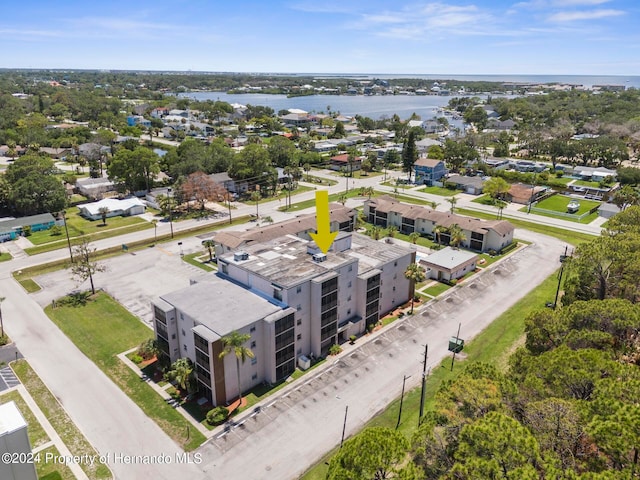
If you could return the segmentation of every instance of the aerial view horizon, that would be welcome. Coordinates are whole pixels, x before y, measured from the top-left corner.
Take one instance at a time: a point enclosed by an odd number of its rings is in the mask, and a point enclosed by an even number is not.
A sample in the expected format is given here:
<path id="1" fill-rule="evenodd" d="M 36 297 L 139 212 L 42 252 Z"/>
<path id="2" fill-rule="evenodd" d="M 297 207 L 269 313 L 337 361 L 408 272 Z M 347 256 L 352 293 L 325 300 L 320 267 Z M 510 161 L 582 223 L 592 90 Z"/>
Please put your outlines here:
<path id="1" fill-rule="evenodd" d="M 435 75 L 640 75 L 640 63 L 635 54 L 640 39 L 635 27 L 640 11 L 639 6 L 630 0 L 592 0 L 468 1 L 393 3 L 379 0 L 367 2 L 316 2 L 297 0 L 268 2 L 246 1 L 239 4 L 218 4 L 213 7 L 206 2 L 139 1 L 134 5 L 121 1 L 96 4 L 74 0 L 53 4 L 40 0 L 6 4 L 0 22 L 2 57 L 0 68 L 154 70 L 159 71 L 270 72 L 324 72 L 328 74 Z"/>

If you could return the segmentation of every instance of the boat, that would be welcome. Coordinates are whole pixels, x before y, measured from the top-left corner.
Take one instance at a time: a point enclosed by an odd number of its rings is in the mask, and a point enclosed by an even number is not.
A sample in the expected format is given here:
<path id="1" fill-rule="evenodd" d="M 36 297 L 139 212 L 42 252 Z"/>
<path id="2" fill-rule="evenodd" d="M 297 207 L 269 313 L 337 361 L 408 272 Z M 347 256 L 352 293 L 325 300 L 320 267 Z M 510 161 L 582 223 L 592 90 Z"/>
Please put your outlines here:
<path id="1" fill-rule="evenodd" d="M 573 200 L 568 203 L 567 208 L 568 213 L 572 213 L 571 214 L 575 213 L 579 210 L 580 206 L 580 203 L 574 200 Z"/>

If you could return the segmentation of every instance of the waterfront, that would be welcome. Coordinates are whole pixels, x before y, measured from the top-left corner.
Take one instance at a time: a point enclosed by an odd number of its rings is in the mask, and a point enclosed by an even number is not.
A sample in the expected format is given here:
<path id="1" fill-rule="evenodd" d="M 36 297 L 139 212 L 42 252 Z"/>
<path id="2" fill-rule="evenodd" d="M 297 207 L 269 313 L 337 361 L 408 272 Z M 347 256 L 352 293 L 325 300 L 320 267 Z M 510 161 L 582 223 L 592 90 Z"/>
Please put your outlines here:
<path id="1" fill-rule="evenodd" d="M 406 121 L 414 112 L 424 120 L 440 115 L 438 108 L 446 107 L 449 101 L 453 96 L 417 95 L 357 96 L 341 95 L 317 95 L 293 97 L 289 98 L 285 95 L 277 94 L 228 94 L 224 92 L 189 92 L 179 94 L 180 97 L 190 98 L 201 101 L 210 100 L 216 100 L 233 103 L 268 106 L 276 112 L 292 108 L 301 109 L 311 113 L 325 113 L 329 110 L 350 116 L 359 115 L 366 116 L 374 119 L 389 118 L 396 114 L 402 119 Z M 487 95 L 477 95 L 486 101 Z"/>

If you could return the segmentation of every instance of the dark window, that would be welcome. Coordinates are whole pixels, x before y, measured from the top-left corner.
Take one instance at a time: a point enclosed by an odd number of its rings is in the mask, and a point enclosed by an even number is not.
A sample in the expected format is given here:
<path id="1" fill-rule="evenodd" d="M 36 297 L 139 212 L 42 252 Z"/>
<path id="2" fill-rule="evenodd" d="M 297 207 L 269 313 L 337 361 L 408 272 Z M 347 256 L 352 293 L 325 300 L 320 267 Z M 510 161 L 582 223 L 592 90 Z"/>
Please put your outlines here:
<path id="1" fill-rule="evenodd" d="M 160 321 L 166 325 L 166 313 L 158 307 L 154 305 L 154 315 L 156 319 Z"/>
<path id="2" fill-rule="evenodd" d="M 377 314 L 377 313 L 379 309 L 379 304 L 377 301 L 370 304 L 366 306 L 365 316 L 368 317 L 375 313 Z"/>
<path id="3" fill-rule="evenodd" d="M 276 336 L 285 331 L 290 329 L 294 327 L 294 314 L 290 314 L 285 317 L 277 320 L 276 319 L 275 326 L 275 334 Z"/>
<path id="4" fill-rule="evenodd" d="M 378 274 L 367 279 L 367 284 L 366 289 L 369 290 L 376 286 L 380 285 L 380 275 Z"/>
<path id="5" fill-rule="evenodd" d="M 211 386 L 211 378 L 210 373 L 199 365 L 196 365 L 196 375 L 199 381 L 203 383 L 208 386 Z"/>
<path id="6" fill-rule="evenodd" d="M 380 287 L 376 287 L 366 292 L 366 302 L 367 304 L 376 299 L 379 297 Z"/>
<path id="7" fill-rule="evenodd" d="M 335 322 L 332 323 L 326 326 L 321 329 L 321 343 L 330 337 L 336 336 L 337 332 L 337 326 Z"/>
<path id="8" fill-rule="evenodd" d="M 209 345 L 208 341 L 198 335 L 198 334 L 194 333 L 194 343 L 196 348 L 201 350 L 203 352 L 208 354 L 209 350 Z"/>
<path id="9" fill-rule="evenodd" d="M 159 337 L 157 339 L 159 349 L 166 355 L 169 356 L 170 352 L 169 351 L 169 345 L 167 340 L 163 338 Z"/>
<path id="10" fill-rule="evenodd" d="M 275 347 L 276 351 L 277 351 L 292 343 L 295 335 L 294 329 L 291 329 L 281 334 L 276 336 L 275 341 Z"/>
<path id="11" fill-rule="evenodd" d="M 471 239 L 474 240 L 478 240 L 482 241 L 484 237 L 484 234 L 476 232 L 471 232 Z"/>
<path id="12" fill-rule="evenodd" d="M 295 369 L 295 360 L 291 360 L 287 362 L 276 368 L 276 376 L 277 380 L 287 377 L 293 373 Z"/>
<path id="13" fill-rule="evenodd" d="M 337 306 L 337 302 L 338 296 L 337 292 L 336 292 L 328 294 L 322 297 L 321 302 L 321 310 L 322 312 L 328 310 Z"/>
<path id="14" fill-rule="evenodd" d="M 256 348 L 256 341 L 252 341 L 251 344 L 251 348 Z"/>
<path id="15" fill-rule="evenodd" d="M 200 365 L 208 371 L 209 371 L 210 367 L 210 357 L 207 355 L 201 352 L 200 350 L 196 349 L 196 364 Z"/>
<path id="16" fill-rule="evenodd" d="M 298 334 L 296 338 L 298 339 L 296 340 L 300 340 L 302 339 L 302 335 L 300 334 Z"/>
<path id="17" fill-rule="evenodd" d="M 295 354 L 295 349 L 293 343 L 285 348 L 277 352 L 276 351 L 276 356 L 275 360 L 276 366 L 278 366 L 287 361 L 293 358 Z"/>
<path id="18" fill-rule="evenodd" d="M 254 326 L 253 325 L 250 329 L 250 333 L 252 333 L 256 331 L 256 327 Z"/>
<path id="19" fill-rule="evenodd" d="M 337 320 L 337 308 L 332 309 L 332 310 L 325 312 L 321 314 L 321 327 L 325 327 L 327 325 L 331 323 L 335 323 Z"/>
<path id="20" fill-rule="evenodd" d="M 156 331 L 159 337 L 164 338 L 162 339 L 168 340 L 168 337 L 166 325 L 162 323 L 161 322 L 160 320 L 156 319 Z"/>
<path id="21" fill-rule="evenodd" d="M 324 296 L 329 293 L 337 290 L 338 283 L 338 279 L 337 277 L 327 281 L 322 284 L 322 288 L 321 295 Z"/>

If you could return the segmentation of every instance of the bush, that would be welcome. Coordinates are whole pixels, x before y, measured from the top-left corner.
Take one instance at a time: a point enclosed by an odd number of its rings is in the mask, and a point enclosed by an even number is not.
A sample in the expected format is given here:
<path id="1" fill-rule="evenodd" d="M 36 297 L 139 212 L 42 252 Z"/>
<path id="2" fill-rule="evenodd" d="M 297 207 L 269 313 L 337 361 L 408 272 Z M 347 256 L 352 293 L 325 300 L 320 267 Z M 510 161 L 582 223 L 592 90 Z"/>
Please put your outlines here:
<path id="1" fill-rule="evenodd" d="M 351 335 L 349 338 L 350 343 L 353 344 L 354 344 L 356 340 L 356 336 L 355 335 Z"/>
<path id="2" fill-rule="evenodd" d="M 9 343 L 9 339 L 7 335 L 6 334 L 2 334 L 4 335 L 0 336 L 0 346 L 3 346 L 8 344 Z"/>
<path id="3" fill-rule="evenodd" d="M 62 228 L 58 225 L 54 225 L 50 230 L 50 235 L 54 236 L 58 236 L 62 234 Z"/>
<path id="4" fill-rule="evenodd" d="M 207 412 L 206 416 L 206 420 L 208 424 L 213 425 L 219 425 L 223 423 L 227 420 L 229 416 L 229 412 L 226 408 L 222 406 L 218 406 Z"/>
<path id="5" fill-rule="evenodd" d="M 22 227 L 22 229 L 23 235 L 26 237 L 31 236 L 32 230 L 31 226 L 27 225 L 26 225 Z"/>
<path id="6" fill-rule="evenodd" d="M 156 340 L 152 338 L 149 339 L 140 344 L 136 353 L 145 360 L 149 360 L 155 356 L 159 356 L 160 350 Z"/>
<path id="7" fill-rule="evenodd" d="M 337 355 L 342 352 L 342 349 L 340 345 L 335 344 L 330 347 L 328 352 L 330 356 L 331 355 Z"/>
<path id="8" fill-rule="evenodd" d="M 489 249 L 487 252 L 488 255 L 492 257 L 497 255 L 497 254 L 496 250 L 492 249 Z"/>
<path id="9" fill-rule="evenodd" d="M 141 356 L 134 353 L 130 356 L 130 360 L 136 364 L 139 364 L 143 362 L 145 360 Z"/>

